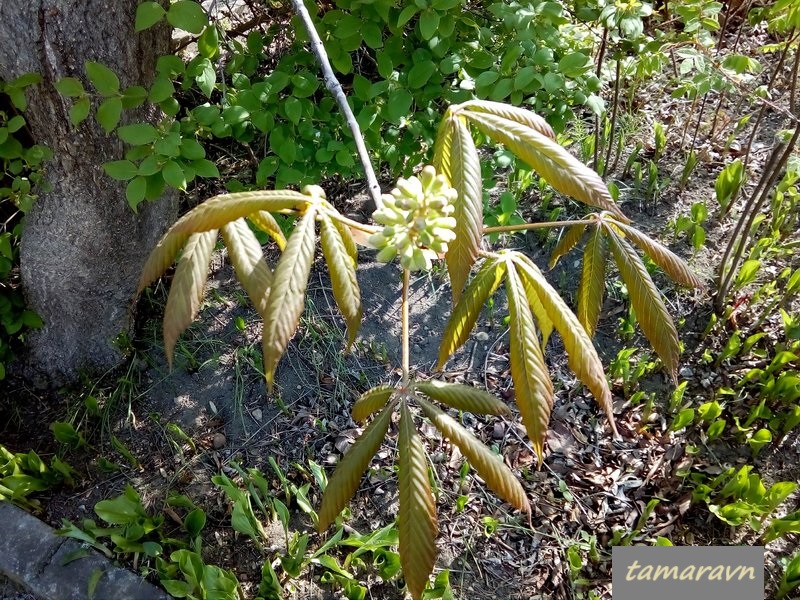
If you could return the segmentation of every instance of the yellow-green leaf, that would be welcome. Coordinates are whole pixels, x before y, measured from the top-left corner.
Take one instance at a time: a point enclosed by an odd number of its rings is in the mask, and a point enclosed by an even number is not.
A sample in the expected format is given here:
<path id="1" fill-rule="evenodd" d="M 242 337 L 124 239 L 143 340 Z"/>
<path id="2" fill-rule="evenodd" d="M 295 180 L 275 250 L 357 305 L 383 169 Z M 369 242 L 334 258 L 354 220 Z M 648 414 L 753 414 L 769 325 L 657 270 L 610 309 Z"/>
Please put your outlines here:
<path id="1" fill-rule="evenodd" d="M 535 113 L 526 109 L 503 103 L 484 100 L 474 100 L 463 103 L 456 109 L 487 113 L 498 116 L 526 126 L 540 134 L 554 140 L 556 139 L 555 133 L 545 119 Z"/>
<path id="2" fill-rule="evenodd" d="M 161 239 L 151 253 L 142 271 L 138 285 L 137 294 L 160 277 L 174 261 L 179 251 L 184 245 L 189 237 L 188 233 L 175 233 L 170 229 Z"/>
<path id="3" fill-rule="evenodd" d="M 274 212 L 298 209 L 314 201 L 309 196 L 290 190 L 240 192 L 212 197 L 196 207 L 176 222 L 171 231 L 191 233 L 220 228 L 224 224 L 242 217 L 247 217 L 259 211 L 267 211 Z"/>
<path id="4" fill-rule="evenodd" d="M 399 537 L 399 550 L 402 568 L 407 587 L 413 599 L 417 600 L 421 598 L 433 569 L 436 557 L 436 547 L 435 540 L 438 533 L 437 517 L 434 500 L 430 486 L 426 453 L 414 425 L 413 418 L 404 401 L 401 406 L 401 414 L 398 439 L 399 459 L 398 487 L 399 491 L 399 508 L 397 521 Z"/>
<path id="5" fill-rule="evenodd" d="M 589 235 L 588 241 L 584 250 L 581 280 L 578 288 L 577 313 L 578 318 L 590 337 L 594 335 L 602 309 L 605 291 L 605 275 L 608 250 L 607 241 L 601 226 L 595 226 Z"/>
<path id="6" fill-rule="evenodd" d="M 372 388 L 361 395 L 352 408 L 352 417 L 355 421 L 364 422 L 370 415 L 384 407 L 396 390 L 395 386 L 387 385 L 381 385 Z"/>
<path id="7" fill-rule="evenodd" d="M 261 211 L 257 211 L 248 215 L 247 218 L 258 228 L 269 235 L 276 243 L 281 251 L 285 250 L 286 240 L 282 230 L 273 215 L 265 210 Z"/>
<path id="8" fill-rule="evenodd" d="M 537 335 L 532 313 L 528 304 L 524 286 L 514 268 L 509 266 L 506 287 L 509 303 L 510 329 L 510 353 L 511 372 L 515 390 L 515 399 L 530 439 L 541 466 L 544 456 L 544 443 L 553 402 L 553 390 Z"/>
<path id="9" fill-rule="evenodd" d="M 552 333 L 554 326 L 549 314 L 542 303 L 536 290 L 531 284 L 528 279 L 523 277 L 521 279 L 529 305 L 536 319 L 541 335 L 542 341 L 541 345 L 543 352 Z"/>
<path id="10" fill-rule="evenodd" d="M 334 214 L 332 221 L 333 225 L 337 229 L 346 249 L 347 254 L 352 260 L 354 265 L 358 265 L 358 250 L 357 245 L 350 227 L 340 221 L 337 221 Z"/>
<path id="11" fill-rule="evenodd" d="M 549 260 L 549 268 L 553 269 L 561 257 L 569 252 L 579 243 L 583 236 L 586 228 L 586 224 L 581 224 L 565 228 Z"/>
<path id="12" fill-rule="evenodd" d="M 665 305 L 642 260 L 627 240 L 621 237 L 609 226 L 608 230 L 611 249 L 625 285 L 637 318 L 643 332 L 650 342 L 674 380 L 677 378 L 680 349 L 678 335 L 671 317 Z"/>
<path id="13" fill-rule="evenodd" d="M 452 149 L 453 124 L 451 120 L 452 111 L 449 109 L 440 124 L 437 133 L 437 137 L 434 146 L 434 155 L 432 160 L 432 164 L 438 174 L 444 175 L 447 180 L 452 183 L 451 161 Z"/>
<path id="14" fill-rule="evenodd" d="M 174 275 L 165 309 L 163 323 L 163 333 L 165 352 L 169 366 L 172 366 L 175 345 L 180 334 L 189 326 L 196 316 L 202 303 L 204 288 L 208 273 L 210 259 L 218 236 L 218 230 L 213 230 L 192 235 L 188 238 Z"/>
<path id="15" fill-rule="evenodd" d="M 616 205 L 603 181 L 597 173 L 579 161 L 556 142 L 527 126 L 492 114 L 469 111 L 465 111 L 464 114 L 484 133 L 496 141 L 502 143 L 539 173 L 553 188 L 586 204 L 607 210 L 623 221 L 629 221 Z"/>
<path id="16" fill-rule="evenodd" d="M 361 298 L 355 270 L 356 265 L 348 250 L 339 230 L 328 215 L 324 215 L 321 221 L 321 243 L 325 259 L 329 269 L 334 297 L 347 325 L 348 337 L 347 345 L 348 349 L 354 342 L 361 324 L 362 314 Z"/>
<path id="17" fill-rule="evenodd" d="M 700 280 L 683 260 L 661 244 L 629 225 L 612 221 L 613 226 L 617 227 L 627 237 L 638 246 L 677 283 L 684 286 L 697 288 L 704 287 Z"/>
<path id="18" fill-rule="evenodd" d="M 521 511 L 530 512 L 530 505 L 523 488 L 509 468 L 503 463 L 502 459 L 493 452 L 454 419 L 432 404 L 422 398 L 417 398 L 417 402 L 427 417 L 440 432 L 451 442 L 457 446 L 472 466 L 484 480 L 489 487 L 502 498 Z"/>
<path id="19" fill-rule="evenodd" d="M 590 338 L 582 325 L 558 293 L 547 281 L 536 265 L 528 257 L 515 252 L 514 257 L 519 275 L 534 291 L 562 339 L 568 356 L 568 364 L 578 378 L 592 393 L 599 405 L 605 412 L 613 432 L 617 433 L 613 416 L 613 400 L 604 371 L 603 365 Z"/>
<path id="20" fill-rule="evenodd" d="M 366 427 L 361 435 L 341 459 L 334 473 L 329 480 L 322 499 L 317 527 L 320 532 L 326 529 L 337 517 L 355 493 L 358 487 L 362 476 L 384 439 L 391 422 L 391 418 L 394 408 L 394 403 L 387 407 Z"/>
<path id="21" fill-rule="evenodd" d="M 304 216 L 296 222 L 295 228 L 290 236 L 285 250 L 278 262 L 274 272 L 272 289 L 265 308 L 262 345 L 263 349 L 264 371 L 268 387 L 271 391 L 274 379 L 274 373 L 278 363 L 296 329 L 304 307 L 305 293 L 313 259 L 315 246 L 315 230 L 316 204 L 309 204 Z"/>
<path id="22" fill-rule="evenodd" d="M 456 221 L 455 233 L 457 237 L 449 244 L 445 258 L 451 283 L 453 303 L 458 303 L 472 267 L 476 260 L 479 252 L 483 225 L 483 198 L 480 159 L 472 137 L 464 120 L 460 117 L 454 115 L 450 157 L 451 185 L 459 192 L 455 203 L 453 216 Z"/>
<path id="23" fill-rule="evenodd" d="M 506 262 L 501 259 L 489 259 L 483 265 L 467 287 L 453 311 L 443 333 L 439 353 L 437 369 L 441 369 L 452 354 L 465 343 L 477 320 L 488 298 L 496 291 L 503 279 L 506 269 Z"/>
<path id="24" fill-rule="evenodd" d="M 480 414 L 489 414 L 510 416 L 511 412 L 507 405 L 499 399 L 486 391 L 469 385 L 451 383 L 435 380 L 430 380 L 423 382 L 417 382 L 414 387 L 430 397 L 455 409 Z"/>
<path id="25" fill-rule="evenodd" d="M 220 230 L 237 277 L 250 298 L 259 315 L 264 316 L 272 283 L 273 275 L 265 260 L 261 246 L 255 235 L 250 229 L 245 219 L 241 218 L 224 225 Z"/>

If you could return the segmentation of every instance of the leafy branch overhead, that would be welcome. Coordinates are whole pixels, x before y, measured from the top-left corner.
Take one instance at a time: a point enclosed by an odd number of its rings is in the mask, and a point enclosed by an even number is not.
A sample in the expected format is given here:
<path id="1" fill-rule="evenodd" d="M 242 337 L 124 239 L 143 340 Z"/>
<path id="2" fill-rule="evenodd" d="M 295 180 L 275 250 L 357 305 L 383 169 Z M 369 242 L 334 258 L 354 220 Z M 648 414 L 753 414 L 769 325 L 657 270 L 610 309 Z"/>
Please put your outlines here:
<path id="1" fill-rule="evenodd" d="M 510 318 L 510 363 L 517 407 L 541 466 L 554 395 L 544 353 L 553 330 L 562 337 L 570 368 L 596 399 L 616 436 L 611 394 L 602 364 L 591 340 L 602 307 L 607 259 L 614 258 L 644 332 L 673 376 L 678 372 L 679 343 L 675 326 L 634 244 L 681 285 L 700 286 L 700 282 L 679 257 L 631 226 L 599 176 L 560 146 L 546 121 L 526 110 L 493 102 L 473 101 L 449 107 L 437 134 L 433 162 L 416 177 L 399 180 L 391 194 L 385 194 L 373 218 L 380 226 L 356 223 L 341 215 L 326 199 L 321 187 L 307 186 L 300 192 L 285 190 L 227 194 L 209 199 L 176 222 L 151 253 L 140 280 L 140 290 L 159 278 L 180 254 L 164 316 L 164 347 L 171 366 L 177 339 L 198 315 L 212 251 L 220 233 L 237 276 L 264 323 L 262 340 L 265 381 L 271 391 L 279 362 L 298 326 L 319 232 L 322 253 L 330 273 L 334 297 L 348 328 L 348 348 L 355 340 L 363 314 L 356 272 L 358 254 L 354 232 L 371 234 L 368 243 L 379 250 L 378 259 L 387 262 L 399 257 L 403 272 L 403 380 L 397 385 L 380 385 L 363 394 L 353 406 L 352 417 L 358 421 L 373 420 L 340 461 L 325 490 L 319 515 L 320 532 L 333 523 L 358 489 L 363 474 L 391 430 L 395 413 L 399 413 L 397 432 L 400 504 L 398 522 L 401 560 L 408 588 L 415 600 L 422 596 L 435 562 L 438 525 L 424 444 L 415 427 L 415 418 L 424 417 L 460 450 L 490 488 L 516 509 L 531 513 L 525 489 L 504 462 L 441 408 L 509 417 L 510 408 L 486 391 L 463 385 L 411 377 L 408 365 L 408 283 L 410 270 L 430 270 L 432 261 L 444 255 L 452 285 L 453 309 L 441 340 L 438 362 L 439 370 L 467 340 L 488 300 L 502 286 L 508 298 Z M 488 252 L 483 249 L 483 195 L 480 161 L 470 126 L 513 151 L 559 191 L 602 211 L 570 224 L 552 255 L 551 265 L 587 237 L 576 315 L 529 257 L 517 251 Z M 273 267 L 267 263 L 252 228 L 263 230 L 276 242 L 282 254 Z M 285 239 L 276 220 L 277 214 L 295 217 L 293 232 Z"/>

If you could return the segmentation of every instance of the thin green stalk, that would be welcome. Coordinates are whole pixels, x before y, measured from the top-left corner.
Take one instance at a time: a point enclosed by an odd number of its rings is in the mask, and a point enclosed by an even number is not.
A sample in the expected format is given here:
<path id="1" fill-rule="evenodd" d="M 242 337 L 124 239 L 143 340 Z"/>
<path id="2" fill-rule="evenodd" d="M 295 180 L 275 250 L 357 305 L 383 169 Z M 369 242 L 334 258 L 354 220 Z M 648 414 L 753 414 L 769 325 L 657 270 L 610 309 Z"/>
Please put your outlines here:
<path id="1" fill-rule="evenodd" d="M 620 86 L 621 68 L 621 57 L 617 56 L 615 70 L 615 78 L 613 102 L 609 137 L 607 141 L 606 155 L 603 166 L 603 177 L 609 173 L 609 164 L 611 160 L 611 156 L 614 140 L 614 136 L 618 112 Z"/>
<path id="2" fill-rule="evenodd" d="M 594 219 L 581 219 L 583 220 L 561 221 L 530 223 L 515 225 L 502 226 L 484 227 L 483 232 L 484 235 L 494 233 L 505 233 L 550 228 L 578 225 L 592 225 L 598 222 Z"/>
<path id="3" fill-rule="evenodd" d="M 402 329 L 401 333 L 402 341 L 402 380 L 401 387 L 406 387 L 409 382 L 410 365 L 409 350 L 409 304 L 408 297 L 410 278 L 410 270 L 404 267 L 403 272 L 402 307 L 401 309 Z"/>

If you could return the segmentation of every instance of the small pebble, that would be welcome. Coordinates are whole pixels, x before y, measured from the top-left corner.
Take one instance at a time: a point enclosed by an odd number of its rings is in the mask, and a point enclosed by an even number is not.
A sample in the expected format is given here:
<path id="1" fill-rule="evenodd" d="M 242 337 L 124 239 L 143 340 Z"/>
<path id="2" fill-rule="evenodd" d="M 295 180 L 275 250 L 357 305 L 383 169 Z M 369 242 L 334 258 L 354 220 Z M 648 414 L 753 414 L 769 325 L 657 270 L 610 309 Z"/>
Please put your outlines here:
<path id="1" fill-rule="evenodd" d="M 262 410 L 258 408 L 257 408 L 252 411 L 252 415 L 254 419 L 258 421 L 262 421 L 263 415 Z"/>
<path id="2" fill-rule="evenodd" d="M 220 433 L 215 433 L 212 439 L 212 444 L 214 449 L 217 450 L 224 448 L 226 444 L 226 438 L 224 434 Z"/>
<path id="3" fill-rule="evenodd" d="M 475 336 L 477 340 L 483 342 L 488 341 L 489 337 L 488 333 L 483 331 L 479 331 L 481 332 L 477 332 Z"/>

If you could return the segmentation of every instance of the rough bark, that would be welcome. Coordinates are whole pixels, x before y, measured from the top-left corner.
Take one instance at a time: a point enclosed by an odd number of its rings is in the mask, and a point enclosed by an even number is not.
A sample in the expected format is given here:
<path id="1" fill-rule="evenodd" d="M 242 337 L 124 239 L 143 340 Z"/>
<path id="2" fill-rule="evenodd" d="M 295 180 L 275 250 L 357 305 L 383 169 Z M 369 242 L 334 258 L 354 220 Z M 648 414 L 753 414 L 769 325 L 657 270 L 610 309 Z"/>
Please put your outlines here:
<path id="1" fill-rule="evenodd" d="M 126 204 L 123 184 L 104 175 L 102 163 L 123 158 L 124 147 L 115 134 L 106 135 L 92 117 L 73 128 L 67 114 L 72 101 L 60 96 L 52 85 L 64 76 L 79 77 L 87 90 L 92 90 L 83 70 L 86 59 L 101 62 L 116 72 L 123 88 L 130 85 L 148 85 L 153 79 L 156 57 L 169 51 L 169 29 L 160 26 L 138 34 L 133 31 L 137 0 L 0 0 L 0 78 L 9 80 L 27 72 L 39 72 L 44 80 L 28 92 L 29 107 L 25 114 L 32 139 L 53 149 L 55 158 L 46 166 L 46 182 L 32 210 L 26 216 L 21 245 L 21 276 L 28 304 L 44 319 L 45 327 L 29 335 L 27 373 L 50 384 L 61 384 L 74 379 L 81 372 L 100 372 L 118 365 L 123 357 L 113 341 L 121 333 L 130 332 L 136 282 L 145 258 L 168 224 L 175 218 L 176 202 L 174 194 L 141 207 L 137 215 Z M 157 121 L 160 114 L 152 107 L 123 112 L 123 122 Z"/>

